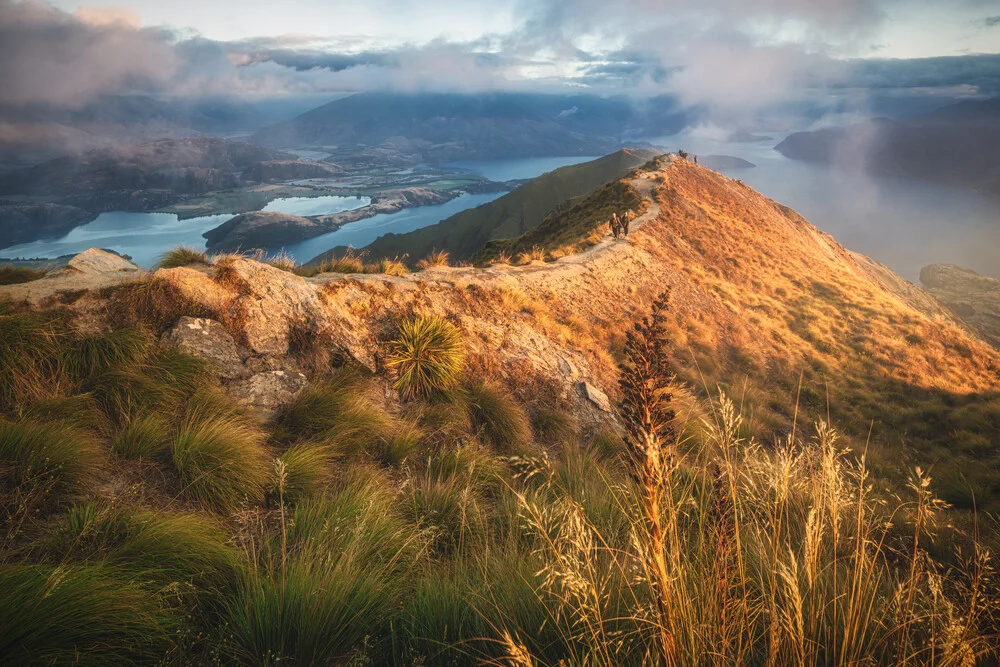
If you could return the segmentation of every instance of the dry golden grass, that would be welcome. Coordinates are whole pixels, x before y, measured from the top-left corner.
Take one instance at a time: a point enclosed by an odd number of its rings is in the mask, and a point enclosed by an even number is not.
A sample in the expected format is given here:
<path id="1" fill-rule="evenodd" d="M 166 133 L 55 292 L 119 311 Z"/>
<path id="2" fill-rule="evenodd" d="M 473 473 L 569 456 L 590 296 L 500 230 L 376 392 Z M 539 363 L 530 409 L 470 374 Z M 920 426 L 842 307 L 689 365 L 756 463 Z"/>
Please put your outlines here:
<path id="1" fill-rule="evenodd" d="M 420 260 L 417 264 L 417 269 L 425 269 L 433 267 L 445 267 L 449 265 L 449 252 L 442 250 L 435 250 L 428 254 L 424 259 Z"/>

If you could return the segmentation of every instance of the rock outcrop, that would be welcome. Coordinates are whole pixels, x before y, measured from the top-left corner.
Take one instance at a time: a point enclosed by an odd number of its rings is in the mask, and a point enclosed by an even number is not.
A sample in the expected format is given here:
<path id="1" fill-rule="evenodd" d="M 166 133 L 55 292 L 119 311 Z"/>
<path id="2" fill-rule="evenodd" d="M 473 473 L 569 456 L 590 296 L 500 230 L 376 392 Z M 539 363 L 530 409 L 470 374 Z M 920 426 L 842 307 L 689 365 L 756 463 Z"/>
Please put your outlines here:
<path id="1" fill-rule="evenodd" d="M 164 335 L 164 339 L 173 344 L 183 352 L 209 361 L 217 370 L 222 379 L 231 380 L 247 374 L 239 348 L 231 335 L 221 323 L 205 318 L 183 317 Z"/>
<path id="2" fill-rule="evenodd" d="M 139 271 L 139 266 L 119 255 L 95 248 L 92 248 L 78 254 L 68 261 L 66 267 L 63 271 L 73 271 L 90 275 L 102 275 L 118 273 L 133 273 Z"/>

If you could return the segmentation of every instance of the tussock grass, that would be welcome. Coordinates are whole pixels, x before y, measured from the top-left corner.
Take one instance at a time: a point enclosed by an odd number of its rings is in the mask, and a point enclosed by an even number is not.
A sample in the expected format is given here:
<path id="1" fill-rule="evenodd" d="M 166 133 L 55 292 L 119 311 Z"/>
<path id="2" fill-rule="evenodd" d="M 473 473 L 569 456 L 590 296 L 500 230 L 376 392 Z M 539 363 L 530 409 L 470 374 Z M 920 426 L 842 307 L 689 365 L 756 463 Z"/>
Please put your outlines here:
<path id="1" fill-rule="evenodd" d="M 141 583 L 152 581 L 160 586 L 185 584 L 195 588 L 188 593 L 216 598 L 234 584 L 239 562 L 239 553 L 227 543 L 228 539 L 221 526 L 204 514 L 136 511 L 124 507 L 87 503 L 70 508 L 40 546 L 47 560 L 111 566 L 119 577 Z"/>
<path id="2" fill-rule="evenodd" d="M 178 623 L 176 616 L 163 608 L 155 595 L 116 577 L 113 569 L 96 566 L 75 567 L 10 564 L 0 564 L 0 590 L 4 591 L 0 609 L 0 660 L 5 664 L 66 664 L 89 665 L 134 664 L 148 657 L 164 655 L 170 646 L 171 636 Z"/>
<path id="3" fill-rule="evenodd" d="M 277 460 L 280 464 L 275 467 L 274 479 L 268 493 L 273 497 L 281 497 L 293 503 L 300 499 L 320 493 L 332 478 L 335 454 L 328 446 L 304 443 L 293 446 L 281 454 Z"/>
<path id="4" fill-rule="evenodd" d="M 8 517 L 11 521 L 28 513 L 83 490 L 94 483 L 98 469 L 104 457 L 92 435 L 80 431 L 65 422 L 46 423 L 24 420 L 17 422 L 0 422 L 0 487 L 3 491 Z"/>
<path id="5" fill-rule="evenodd" d="M 305 441 L 326 446 L 340 457 L 352 458 L 364 453 L 378 456 L 388 451 L 400 435 L 400 426 L 375 396 L 375 388 L 348 375 L 342 375 L 332 381 L 311 385 L 298 394 L 277 416 L 278 438 L 286 442 Z M 397 446 L 404 446 L 406 441 L 398 441 Z"/>
<path id="6" fill-rule="evenodd" d="M 579 438 L 579 429 L 575 419 L 567 413 L 551 410 L 539 409 L 533 419 L 532 423 L 536 438 L 542 443 L 549 445 L 574 442 Z"/>
<path id="7" fill-rule="evenodd" d="M 109 424 L 92 394 L 86 393 L 66 396 L 62 395 L 38 400 L 24 411 L 23 416 L 25 420 L 40 422 L 62 422 L 79 431 L 97 437 L 105 436 L 109 430 Z"/>
<path id="8" fill-rule="evenodd" d="M 36 269 L 25 267 L 19 267 L 8 265 L 0 265 L 0 285 L 9 285 L 25 283 L 40 279 L 49 272 L 45 269 Z"/>
<path id="9" fill-rule="evenodd" d="M 145 328 L 158 336 L 174 324 L 181 316 L 204 317 L 212 317 L 213 313 L 200 304 L 188 298 L 174 284 L 159 278 L 147 278 L 147 279 L 103 289 L 101 295 L 105 298 L 106 318 L 116 329 L 129 328 Z"/>
<path id="10" fill-rule="evenodd" d="M 80 379 L 88 379 L 112 367 L 128 364 L 142 357 L 152 345 L 152 340 L 148 333 L 139 329 L 124 328 L 102 334 L 85 335 L 74 341 L 63 350 L 62 357 L 63 368 L 69 373 Z"/>
<path id="11" fill-rule="evenodd" d="M 125 424 L 134 416 L 148 410 L 149 406 L 155 406 L 159 412 L 166 413 L 175 410 L 198 390 L 212 381 L 206 362 L 189 355 L 167 349 L 159 351 L 138 363 L 112 368 L 93 379 L 91 387 L 95 397 L 109 418 L 120 424 Z"/>
<path id="12" fill-rule="evenodd" d="M 448 252 L 444 250 L 432 250 L 426 257 L 418 261 L 416 267 L 421 270 L 436 267 L 448 267 L 450 256 Z"/>
<path id="13" fill-rule="evenodd" d="M 406 399 L 425 398 L 433 394 L 456 386 L 464 363 L 465 351 L 461 333 L 457 327 L 443 318 L 431 315 L 418 317 L 400 324 L 398 336 L 389 343 L 386 364 L 396 372 L 397 378 L 394 386 Z"/>
<path id="14" fill-rule="evenodd" d="M 262 500 L 271 472 L 268 455 L 264 446 L 265 434 L 246 419 L 230 415 L 212 416 L 201 411 L 195 411 L 185 417 L 172 445 L 171 452 L 172 462 L 180 480 L 181 492 L 184 496 L 204 503 L 221 512 L 232 512 L 244 503 L 255 503 Z"/>
<path id="15" fill-rule="evenodd" d="M 179 246 L 170 250 L 163 254 L 158 264 L 158 268 L 175 268 L 187 266 L 193 264 L 200 264 L 209 265 L 209 259 L 205 252 L 186 246 Z"/>
<path id="16" fill-rule="evenodd" d="M 0 303 L 0 369 L 0 410 L 11 410 L 44 396 L 55 388 L 58 378 L 58 347 L 67 334 L 50 315 L 28 312 L 21 312 L 4 303 Z"/>
<path id="17" fill-rule="evenodd" d="M 169 421 L 161 415 L 154 413 L 141 413 L 129 417 L 119 430 L 112 441 L 112 452 L 119 458 L 128 460 L 139 459 L 152 460 L 164 452 L 170 443 L 172 430 Z"/>
<path id="18" fill-rule="evenodd" d="M 498 385 L 490 383 L 476 383 L 467 388 L 469 409 L 473 427 L 481 440 L 493 446 L 498 452 L 508 454 L 520 452 L 530 444 L 532 437 L 530 422 L 525 412 L 508 391 Z"/>

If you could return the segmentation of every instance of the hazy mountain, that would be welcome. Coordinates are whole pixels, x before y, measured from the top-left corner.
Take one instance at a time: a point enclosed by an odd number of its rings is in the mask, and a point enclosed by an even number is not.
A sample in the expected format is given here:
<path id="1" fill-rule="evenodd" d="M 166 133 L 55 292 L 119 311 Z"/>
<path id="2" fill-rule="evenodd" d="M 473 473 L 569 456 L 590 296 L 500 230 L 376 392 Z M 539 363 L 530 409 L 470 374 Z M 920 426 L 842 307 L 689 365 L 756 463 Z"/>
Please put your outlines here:
<path id="1" fill-rule="evenodd" d="M 644 149 L 624 149 L 593 161 L 563 167 L 542 175 L 498 199 L 473 209 L 460 212 L 436 224 L 404 234 L 386 234 L 363 249 L 372 258 L 390 258 L 405 255 L 415 262 L 433 250 L 446 250 L 456 259 L 468 259 L 492 239 L 516 237 L 537 226 L 553 209 L 575 198 L 589 194 L 602 185 L 621 177 L 627 172 L 653 159 L 660 152 Z M 342 252 L 344 249 L 334 249 L 310 261 L 316 264 Z"/>
<path id="2" fill-rule="evenodd" d="M 938 123 L 961 124 L 990 125 L 1000 125 L 1000 97 L 983 100 L 966 100 L 931 111 L 914 117 L 909 122 L 916 124 L 933 124 Z"/>
<path id="3" fill-rule="evenodd" d="M 956 123 L 906 124 L 884 119 L 876 119 L 846 127 L 832 128 L 792 134 L 776 146 L 776 150 L 793 159 L 831 164 L 846 168 L 869 170 L 878 173 L 946 182 L 971 188 L 1000 196 L 1000 126 L 967 122 Z M 943 114 L 955 118 L 966 117 L 967 111 L 954 110 Z"/>
<path id="4" fill-rule="evenodd" d="M 12 106 L 0 105 L 0 162 L 17 163 L 31 163 L 89 149 L 147 142 L 158 139 L 213 135 L 228 135 L 251 132 L 271 123 L 290 118 L 332 97 L 311 95 L 288 99 L 251 102 L 242 98 L 230 96 L 171 98 L 137 95 L 108 95 L 99 97 L 78 108 L 55 107 L 42 105 Z"/>
<path id="5" fill-rule="evenodd" d="M 294 160 L 294 156 L 251 144 L 211 138 L 190 138 L 161 140 L 145 144 L 93 150 L 55 159 L 36 166 L 12 172 L 0 178 L 0 194 L 43 195 L 65 197 L 113 190 L 157 188 L 188 194 L 234 186 L 240 182 L 239 174 L 263 162 Z"/>
<path id="6" fill-rule="evenodd" d="M 666 135 L 677 131 L 685 125 L 687 116 L 673 105 L 665 102 L 637 106 L 625 98 L 507 93 L 471 94 L 421 94 L 365 93 L 334 101 L 289 121 L 265 128 L 252 136 L 253 140 L 266 145 L 282 147 L 307 145 L 366 146 L 395 145 L 407 150 L 417 150 L 425 160 L 594 154 L 614 151 L 628 136 Z"/>

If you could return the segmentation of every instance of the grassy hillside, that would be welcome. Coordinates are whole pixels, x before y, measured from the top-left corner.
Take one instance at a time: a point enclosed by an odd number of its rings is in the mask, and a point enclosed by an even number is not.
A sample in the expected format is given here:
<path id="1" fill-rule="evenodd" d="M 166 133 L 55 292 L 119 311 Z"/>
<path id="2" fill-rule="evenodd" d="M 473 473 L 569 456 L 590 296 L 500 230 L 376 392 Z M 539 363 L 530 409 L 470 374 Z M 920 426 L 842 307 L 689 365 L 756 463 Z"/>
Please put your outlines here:
<path id="1" fill-rule="evenodd" d="M 543 253 L 547 256 L 562 256 L 578 250 L 588 244 L 592 245 L 604 236 L 613 212 L 622 215 L 631 210 L 640 214 L 646 205 L 641 196 L 625 182 L 615 181 L 599 188 L 590 195 L 569 201 L 548 215 L 540 224 L 516 238 L 491 240 L 471 258 L 475 265 L 484 265 L 505 258 L 509 260 L 522 256 Z"/>
<path id="2" fill-rule="evenodd" d="M 493 202 L 457 214 L 437 224 L 402 235 L 387 234 L 363 249 L 372 258 L 392 258 L 407 254 L 413 263 L 435 250 L 445 250 L 455 259 L 468 259 L 492 239 L 516 237 L 538 225 L 556 207 L 576 197 L 587 195 L 599 187 L 618 178 L 655 157 L 656 152 L 640 149 L 625 149 L 591 162 L 559 168 L 543 175 Z M 335 249 L 311 260 L 309 264 L 317 264 L 343 253 L 344 249 Z"/>
<path id="3" fill-rule="evenodd" d="M 649 206 L 647 220 L 622 242 L 601 241 L 575 260 L 484 268 L 436 266 L 414 273 L 344 261 L 346 273 L 299 278 L 284 264 L 172 251 L 161 274 L 59 274 L 0 288 L 0 452 L 0 664 L 469 665 L 954 665 L 993 664 L 999 657 L 1000 589 L 991 560 L 997 538 L 1000 354 L 938 311 L 928 311 L 786 207 L 710 170 L 677 159 L 633 181 Z M 211 319 L 234 340 L 225 378 L 204 359 L 183 353 L 165 335 L 183 315 Z M 246 407 L 235 388 L 301 372 L 309 379 L 273 413 Z M 196 337 L 221 346 L 224 335 L 203 327 Z"/>

